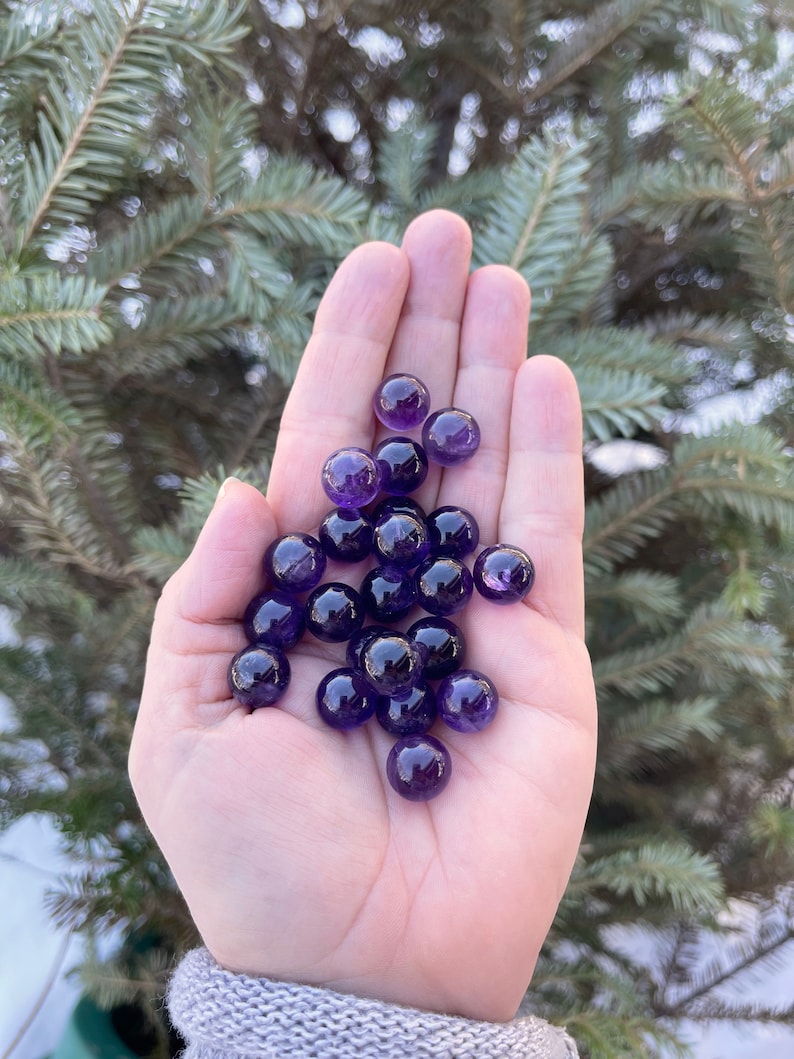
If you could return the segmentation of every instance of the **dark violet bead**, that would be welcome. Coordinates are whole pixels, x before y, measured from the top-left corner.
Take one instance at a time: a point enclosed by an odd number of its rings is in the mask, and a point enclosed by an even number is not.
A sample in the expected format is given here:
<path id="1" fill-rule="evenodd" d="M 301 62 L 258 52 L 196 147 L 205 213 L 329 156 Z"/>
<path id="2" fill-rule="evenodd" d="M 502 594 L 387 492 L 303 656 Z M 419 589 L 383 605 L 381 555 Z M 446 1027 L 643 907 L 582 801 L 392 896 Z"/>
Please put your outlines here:
<path id="1" fill-rule="evenodd" d="M 388 514 L 401 513 L 411 514 L 426 522 L 426 514 L 423 508 L 413 498 L 406 496 L 393 496 L 384 498 L 373 509 L 371 516 L 374 524 Z"/>
<path id="2" fill-rule="evenodd" d="M 477 558 L 473 570 L 474 585 L 483 597 L 498 604 L 508 604 L 520 601 L 528 594 L 534 584 L 535 576 L 534 564 L 526 552 L 515 546 L 497 544 L 483 550 Z"/>
<path id="3" fill-rule="evenodd" d="M 451 776 L 451 756 L 442 742 L 429 734 L 417 734 L 402 737 L 394 744 L 387 758 L 386 773 L 392 788 L 403 797 L 412 801 L 426 801 L 440 794 L 447 785 Z"/>
<path id="4" fill-rule="evenodd" d="M 284 694 L 289 684 L 291 675 L 290 666 L 285 654 L 277 647 L 260 644 L 250 644 L 234 655 L 230 663 L 227 676 L 229 688 L 234 698 L 244 705 L 253 709 L 270 706 L 277 702 Z"/>
<path id="5" fill-rule="evenodd" d="M 380 696 L 377 701 L 375 713 L 378 722 L 385 730 L 394 735 L 400 736 L 423 733 L 431 728 L 437 716 L 435 693 L 426 680 L 420 679 L 413 687 L 406 692 L 391 696 Z"/>
<path id="6" fill-rule="evenodd" d="M 322 719 L 331 727 L 344 730 L 355 728 L 363 724 L 373 716 L 377 702 L 377 694 L 360 673 L 350 668 L 339 668 L 328 673 L 323 679 L 318 687 L 316 695 L 317 708 Z"/>
<path id="7" fill-rule="evenodd" d="M 432 553 L 461 559 L 475 550 L 479 542 L 479 527 L 473 515 L 465 509 L 454 506 L 443 506 L 430 513 L 426 520 Z"/>
<path id="8" fill-rule="evenodd" d="M 451 728 L 459 732 L 472 732 L 482 730 L 492 722 L 497 712 L 499 699 L 497 689 L 490 679 L 478 671 L 467 669 L 461 669 L 443 679 L 437 690 L 437 705 L 440 718 Z"/>
<path id="9" fill-rule="evenodd" d="M 473 456 L 480 444 L 480 430 L 476 421 L 470 413 L 456 408 L 445 408 L 435 412 L 425 420 L 422 430 L 422 442 L 429 460 L 444 466 L 451 466 L 462 462 Z"/>
<path id="10" fill-rule="evenodd" d="M 277 588 L 290 592 L 304 592 L 314 588 L 320 581 L 326 568 L 326 557 L 318 540 L 310 534 L 297 532 L 277 537 L 266 550 L 264 561 L 265 572 Z"/>
<path id="11" fill-rule="evenodd" d="M 424 655 L 424 665 L 423 676 L 430 680 L 439 680 L 458 670 L 462 666 L 466 652 L 466 640 L 460 628 L 448 619 L 441 617 L 431 617 L 418 620 L 407 630 L 407 635 L 418 644 Z"/>
<path id="12" fill-rule="evenodd" d="M 327 513 L 320 523 L 318 537 L 325 553 L 329 558 L 345 562 L 359 562 L 369 557 L 372 553 L 373 532 L 372 521 L 369 515 L 357 508 L 349 508 L 337 507 Z"/>
<path id="13" fill-rule="evenodd" d="M 387 626 L 374 624 L 363 627 L 349 639 L 346 649 L 346 659 L 349 667 L 361 670 L 361 652 L 374 636 L 393 631 Z"/>
<path id="14" fill-rule="evenodd" d="M 319 586 L 314 590 L 306 601 L 305 616 L 307 629 L 316 637 L 325 642 L 343 642 L 358 632 L 362 625 L 365 616 L 363 604 L 359 593 L 350 586 L 340 582 L 330 582 Z"/>
<path id="15" fill-rule="evenodd" d="M 416 569 L 414 584 L 417 603 L 428 612 L 437 616 L 446 616 L 461 610 L 468 602 L 471 597 L 473 589 L 472 574 L 461 560 L 442 556 L 428 559 Z"/>
<path id="16" fill-rule="evenodd" d="M 423 664 L 423 655 L 416 643 L 404 634 L 392 630 L 373 636 L 363 647 L 360 653 L 360 669 L 370 685 L 375 688 L 379 695 L 392 695 L 407 691 L 416 684 L 422 674 Z"/>
<path id="17" fill-rule="evenodd" d="M 366 612 L 377 622 L 392 623 L 398 621 L 407 615 L 415 603 L 415 596 L 412 572 L 392 566 L 377 566 L 367 573 L 362 583 L 360 591 Z"/>
<path id="18" fill-rule="evenodd" d="M 398 512 L 382 516 L 375 524 L 373 534 L 373 549 L 378 558 L 385 564 L 392 564 L 401 568 L 408 569 L 416 566 L 427 558 L 430 553 L 430 543 L 425 522 L 417 516 L 406 512 Z"/>
<path id="19" fill-rule="evenodd" d="M 257 596 L 251 600 L 244 614 L 243 624 L 247 636 L 252 643 L 268 644 L 286 650 L 292 648 L 301 638 L 305 630 L 304 605 L 293 596 L 280 590 L 274 590 Z"/>
<path id="20" fill-rule="evenodd" d="M 388 494 L 397 495 L 408 495 L 420 487 L 428 475 L 428 458 L 421 445 L 407 437 L 398 436 L 387 438 L 378 445 L 373 453 L 381 473 L 381 489 Z"/>
<path id="21" fill-rule="evenodd" d="M 333 503 L 341 507 L 350 508 L 360 508 L 374 500 L 380 490 L 380 469 L 371 453 L 361 448 L 353 447 L 345 447 L 337 450 L 327 458 L 321 472 L 321 482 L 326 493 Z"/>
<path id="22" fill-rule="evenodd" d="M 406 430 L 419 425 L 425 420 L 430 408 L 430 394 L 424 383 L 415 376 L 408 374 L 393 374 L 384 379 L 375 392 L 373 399 L 373 411 L 382 424 L 393 430 Z"/>

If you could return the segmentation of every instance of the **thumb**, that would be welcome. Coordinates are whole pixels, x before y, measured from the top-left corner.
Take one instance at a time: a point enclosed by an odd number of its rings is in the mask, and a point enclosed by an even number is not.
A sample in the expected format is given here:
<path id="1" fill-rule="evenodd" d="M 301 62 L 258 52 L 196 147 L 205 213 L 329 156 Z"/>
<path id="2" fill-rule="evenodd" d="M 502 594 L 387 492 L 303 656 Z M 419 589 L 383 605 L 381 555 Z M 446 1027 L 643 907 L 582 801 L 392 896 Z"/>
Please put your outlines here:
<path id="1" fill-rule="evenodd" d="M 240 620 L 248 601 L 262 589 L 264 582 L 262 562 L 265 550 L 277 532 L 275 518 L 267 500 L 259 490 L 235 478 L 229 478 L 222 485 L 215 503 L 197 539 L 190 556 L 173 576 L 165 594 L 171 596 L 179 618 L 190 622 L 216 624 Z"/>

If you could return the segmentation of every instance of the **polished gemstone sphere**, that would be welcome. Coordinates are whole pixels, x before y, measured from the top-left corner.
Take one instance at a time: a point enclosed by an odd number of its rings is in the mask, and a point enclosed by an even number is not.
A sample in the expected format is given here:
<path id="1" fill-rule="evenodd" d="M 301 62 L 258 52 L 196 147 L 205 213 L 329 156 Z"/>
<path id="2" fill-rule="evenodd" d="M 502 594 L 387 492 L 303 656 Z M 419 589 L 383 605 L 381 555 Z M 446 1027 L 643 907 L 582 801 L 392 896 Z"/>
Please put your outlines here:
<path id="1" fill-rule="evenodd" d="M 479 593 L 492 602 L 499 604 L 508 604 L 520 601 L 530 592 L 535 580 L 535 569 L 529 555 L 521 549 L 512 545 L 497 544 L 482 551 L 475 562 L 473 572 L 474 583 Z"/>
<path id="2" fill-rule="evenodd" d="M 448 505 L 436 509 L 427 516 L 426 522 L 432 553 L 461 559 L 475 551 L 479 543 L 479 527 L 473 515 L 465 509 L 456 506 Z"/>
<path id="3" fill-rule="evenodd" d="M 400 736 L 423 733 L 431 728 L 437 717 L 437 711 L 434 691 L 425 679 L 421 679 L 407 691 L 391 696 L 379 696 L 376 706 L 375 715 L 379 724 L 389 733 Z"/>
<path id="4" fill-rule="evenodd" d="M 275 539 L 267 549 L 264 558 L 265 573 L 276 588 L 289 592 L 301 592 L 308 591 L 318 585 L 326 568 L 326 557 L 318 539 L 307 533 L 296 532 L 283 535 Z"/>
<path id="5" fill-rule="evenodd" d="M 413 572 L 392 566 L 380 565 L 369 571 L 362 582 L 360 591 L 366 612 L 377 622 L 394 623 L 405 617 L 414 605 L 415 599 Z"/>
<path id="6" fill-rule="evenodd" d="M 361 653 L 372 638 L 380 634 L 393 631 L 386 625 L 373 624 L 364 626 L 349 639 L 346 648 L 346 660 L 349 667 L 361 670 Z"/>
<path id="7" fill-rule="evenodd" d="M 472 574 L 462 561 L 456 559 L 442 556 L 435 558 L 429 558 L 416 569 L 414 583 L 417 603 L 431 614 L 438 616 L 446 616 L 461 610 L 470 600 L 473 589 Z"/>
<path id="8" fill-rule="evenodd" d="M 461 629 L 449 619 L 440 616 L 419 619 L 408 629 L 407 634 L 422 649 L 424 660 L 423 676 L 430 680 L 439 680 L 460 668 L 464 661 L 466 650 L 466 641 Z"/>
<path id="9" fill-rule="evenodd" d="M 252 709 L 270 706 L 277 702 L 287 690 L 291 675 L 289 663 L 285 654 L 277 647 L 261 644 L 250 644 L 234 655 L 229 666 L 227 676 L 229 689 L 235 700 Z"/>
<path id="10" fill-rule="evenodd" d="M 373 530 L 371 517 L 358 508 L 348 508 L 336 507 L 326 514 L 320 524 L 318 534 L 319 541 L 328 558 L 344 562 L 360 562 L 371 556 L 373 543 Z"/>
<path id="11" fill-rule="evenodd" d="M 373 548 L 376 555 L 383 563 L 407 569 L 417 566 L 430 555 L 430 543 L 426 523 L 416 515 L 406 512 L 396 512 L 380 517 L 375 524 L 373 532 Z"/>
<path id="12" fill-rule="evenodd" d="M 249 602 L 244 615 L 243 623 L 246 634 L 252 643 L 268 644 L 286 650 L 291 649 L 301 638 L 305 630 L 304 605 L 293 596 L 280 590 L 274 590 L 257 596 Z"/>
<path id="13" fill-rule="evenodd" d="M 488 677 L 478 671 L 467 669 L 460 669 L 443 679 L 437 690 L 437 704 L 440 718 L 451 728 L 459 732 L 472 732 L 482 730 L 492 722 L 498 709 L 499 697 L 496 687 Z"/>
<path id="14" fill-rule="evenodd" d="M 402 736 L 393 746 L 388 756 L 386 770 L 388 781 L 396 792 L 410 801 L 427 801 L 441 793 L 447 785 L 451 776 L 451 759 L 448 750 L 440 740 L 428 734 Z"/>
<path id="15" fill-rule="evenodd" d="M 422 521 L 426 522 L 426 514 L 423 508 L 412 497 L 404 496 L 391 496 L 383 499 L 377 503 L 371 513 L 373 524 L 389 514 L 400 513 L 412 514 Z"/>
<path id="16" fill-rule="evenodd" d="M 416 643 L 404 634 L 392 630 L 376 635 L 369 639 L 360 652 L 360 666 L 362 674 L 380 695 L 392 695 L 407 691 L 415 684 L 422 674 L 423 664 L 423 655 Z"/>
<path id="17" fill-rule="evenodd" d="M 422 430 L 422 442 L 428 459 L 444 466 L 452 466 L 470 459 L 478 449 L 480 442 L 480 429 L 474 417 L 468 412 L 455 408 L 445 408 L 433 413 L 425 420 Z"/>
<path id="18" fill-rule="evenodd" d="M 419 425 L 425 420 L 430 408 L 430 394 L 424 383 L 414 375 L 403 373 L 391 375 L 385 378 L 376 390 L 373 399 L 373 409 L 379 421 L 391 430 L 407 430 Z"/>
<path id="19" fill-rule="evenodd" d="M 377 701 L 377 694 L 360 673 L 350 668 L 338 668 L 328 673 L 323 679 L 317 689 L 316 700 L 318 711 L 322 719 L 331 727 L 344 730 L 355 728 L 363 724 L 373 716 Z"/>
<path id="20" fill-rule="evenodd" d="M 373 453 L 381 473 L 381 489 L 388 494 L 399 495 L 408 495 L 420 487 L 428 475 L 428 458 L 422 446 L 408 437 L 398 436 L 385 439 L 376 448 Z"/>
<path id="21" fill-rule="evenodd" d="M 327 458 L 321 472 L 321 483 L 327 495 L 334 504 L 341 507 L 359 508 L 365 506 L 375 499 L 380 489 L 380 469 L 371 453 L 359 447 L 345 447 L 337 450 Z"/>
<path id="22" fill-rule="evenodd" d="M 364 607 L 359 593 L 348 585 L 341 582 L 330 582 L 319 586 L 311 593 L 306 602 L 305 612 L 306 628 L 316 637 L 325 642 L 344 642 L 361 629 L 365 615 Z"/>

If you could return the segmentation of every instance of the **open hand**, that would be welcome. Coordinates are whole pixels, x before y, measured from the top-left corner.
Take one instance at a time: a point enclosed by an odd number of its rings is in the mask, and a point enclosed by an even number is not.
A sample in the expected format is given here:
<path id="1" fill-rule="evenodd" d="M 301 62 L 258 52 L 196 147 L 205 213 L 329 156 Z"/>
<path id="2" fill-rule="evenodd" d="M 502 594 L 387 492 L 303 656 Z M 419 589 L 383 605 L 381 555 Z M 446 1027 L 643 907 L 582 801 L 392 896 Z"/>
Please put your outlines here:
<path id="1" fill-rule="evenodd" d="M 415 220 L 401 246 L 367 243 L 348 256 L 329 285 L 282 420 L 267 496 L 235 479 L 226 484 L 188 559 L 167 584 L 157 609 L 143 694 L 130 757 L 130 772 L 144 816 L 169 862 L 205 943 L 217 961 L 228 969 L 306 983 L 480 1019 L 510 1019 L 523 995 L 573 864 L 590 795 L 595 753 L 595 705 L 591 669 L 583 638 L 581 423 L 577 389 L 568 368 L 550 356 L 526 359 L 529 292 L 520 276 L 504 266 L 489 266 L 470 273 L 470 233 L 462 219 L 437 210 Z M 246 642 L 240 619 L 249 600 L 264 588 L 261 557 L 275 535 L 294 530 L 314 531 L 329 505 L 318 476 L 327 454 L 346 444 L 367 448 L 387 432 L 376 425 L 370 399 L 381 378 L 395 371 L 412 371 L 428 384 L 434 409 L 453 404 L 476 416 L 483 441 L 474 459 L 449 471 L 434 467 L 416 497 L 427 511 L 447 502 L 465 507 L 479 519 L 482 546 L 500 542 L 523 546 L 537 566 L 536 586 L 522 603 L 500 608 L 476 595 L 458 619 L 467 637 L 467 665 L 489 674 L 500 691 L 499 713 L 491 726 L 478 734 L 442 733 L 454 764 L 445 792 L 425 804 L 402 800 L 385 781 L 385 762 L 393 739 L 374 722 L 349 732 L 332 731 L 319 719 L 314 700 L 316 685 L 329 670 L 344 663 L 344 645 L 323 644 L 308 634 L 290 654 L 293 681 L 279 705 L 250 712 L 230 698 L 225 677 L 230 658 Z M 366 570 L 359 565 L 345 568 L 343 577 L 356 587 Z"/>

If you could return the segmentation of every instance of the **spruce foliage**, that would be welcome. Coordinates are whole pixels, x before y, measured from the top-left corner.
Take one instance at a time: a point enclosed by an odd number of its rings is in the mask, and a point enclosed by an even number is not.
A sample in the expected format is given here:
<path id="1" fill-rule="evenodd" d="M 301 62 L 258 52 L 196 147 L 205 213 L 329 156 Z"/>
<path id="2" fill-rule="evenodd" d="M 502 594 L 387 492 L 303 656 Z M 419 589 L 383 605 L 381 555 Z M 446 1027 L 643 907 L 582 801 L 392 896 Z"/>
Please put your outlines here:
<path id="1" fill-rule="evenodd" d="M 588 503 L 585 542 L 589 632 L 600 702 L 601 742 L 595 794 L 582 850 L 527 1000 L 536 1011 L 568 1026 L 591 1059 L 683 1054 L 680 1019 L 792 1022 L 792 1012 L 726 1002 L 720 986 L 782 952 L 792 938 L 790 879 L 794 862 L 790 697 L 794 602 L 791 356 L 793 303 L 791 71 L 785 11 L 731 0 L 605 0 L 597 5 L 403 3 L 305 4 L 149 0 L 6 3 L 0 10 L 0 600 L 16 637 L 0 647 L 0 685 L 14 704 L 13 724 L 0 747 L 0 819 L 5 826 L 31 810 L 50 813 L 82 867 L 50 900 L 57 919 L 89 934 L 123 923 L 136 941 L 110 967 L 87 962 L 86 980 L 106 1003 L 157 994 L 170 959 L 194 941 L 189 917 L 137 812 L 126 778 L 126 760 L 153 606 L 162 583 L 184 558 L 224 476 L 234 472 L 263 488 L 281 409 L 323 288 L 339 259 L 364 237 L 397 239 L 412 215 L 435 204 L 462 212 L 475 229 L 475 262 L 500 261 L 519 269 L 533 287 L 531 350 L 563 356 L 578 377 L 585 413 Z M 692 411 L 742 396 L 766 402 L 734 424 L 705 428 Z M 625 937 L 640 927 L 653 936 L 660 957 L 650 969 L 625 947 Z M 739 901 L 756 912 L 756 928 L 737 941 L 727 918 Z M 699 959 L 698 939 L 708 940 L 715 958 Z"/>

